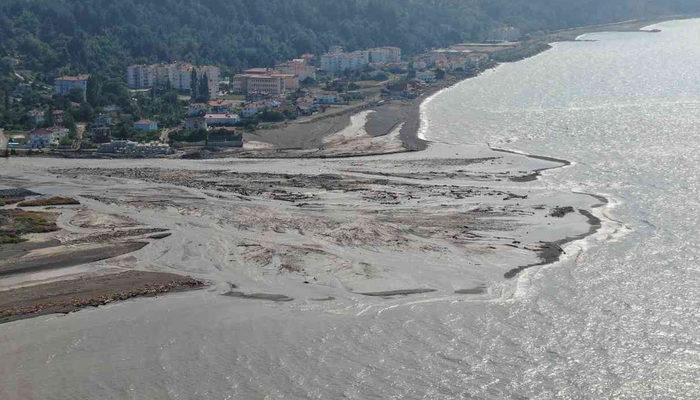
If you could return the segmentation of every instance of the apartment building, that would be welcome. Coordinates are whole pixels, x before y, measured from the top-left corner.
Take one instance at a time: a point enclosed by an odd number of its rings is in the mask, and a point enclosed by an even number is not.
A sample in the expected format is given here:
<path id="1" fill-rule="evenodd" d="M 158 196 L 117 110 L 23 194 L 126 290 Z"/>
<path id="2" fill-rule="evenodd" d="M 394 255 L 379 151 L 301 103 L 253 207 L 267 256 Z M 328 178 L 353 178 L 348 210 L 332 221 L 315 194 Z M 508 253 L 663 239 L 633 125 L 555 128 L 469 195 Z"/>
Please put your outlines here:
<path id="1" fill-rule="evenodd" d="M 156 65 L 132 65 L 127 68 L 127 74 L 126 78 L 128 87 L 132 89 L 145 89 L 153 87 L 157 81 L 156 69 Z"/>
<path id="2" fill-rule="evenodd" d="M 397 47 L 379 47 L 379 48 L 368 49 L 370 62 L 374 64 L 388 64 L 397 63 L 401 62 L 401 49 Z"/>
<path id="3" fill-rule="evenodd" d="M 334 47 L 330 52 L 321 56 L 321 70 L 322 70 L 328 73 L 338 73 L 346 71 L 355 71 L 361 69 L 370 64 L 370 55 L 369 51 L 363 50 L 351 52 L 343 52 L 339 47 Z"/>
<path id="4" fill-rule="evenodd" d="M 216 98 L 219 92 L 220 70 L 217 66 L 195 66 L 189 63 L 177 62 L 170 64 L 134 65 L 127 67 L 127 82 L 130 89 L 147 89 L 152 88 L 158 83 L 168 82 L 172 88 L 180 91 L 191 92 L 192 78 L 193 70 L 199 78 L 206 75 L 208 82 L 209 92 L 209 98 Z"/>

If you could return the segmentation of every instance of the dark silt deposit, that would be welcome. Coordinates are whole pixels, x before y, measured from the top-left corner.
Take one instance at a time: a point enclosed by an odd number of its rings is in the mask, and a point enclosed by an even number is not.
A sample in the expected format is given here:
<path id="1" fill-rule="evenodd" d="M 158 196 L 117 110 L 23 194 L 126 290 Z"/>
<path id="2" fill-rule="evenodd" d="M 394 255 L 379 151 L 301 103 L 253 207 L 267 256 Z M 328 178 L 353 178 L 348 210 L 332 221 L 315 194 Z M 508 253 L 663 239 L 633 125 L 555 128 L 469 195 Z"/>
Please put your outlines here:
<path id="1" fill-rule="evenodd" d="M 563 248 L 566 244 L 574 241 L 581 240 L 596 233 L 601 227 L 601 220 L 590 212 L 586 210 L 579 210 L 580 214 L 586 217 L 590 227 L 589 232 L 552 242 L 543 242 L 538 251 L 538 255 L 541 261 L 537 263 L 530 264 L 515 268 L 508 271 L 503 275 L 507 279 L 511 279 L 515 277 L 521 272 L 529 268 L 539 266 L 550 264 L 559 261 L 561 255 L 565 253 Z M 557 213 L 556 217 L 562 217 L 569 213 L 558 211 L 562 208 L 556 208 L 554 213 Z"/>

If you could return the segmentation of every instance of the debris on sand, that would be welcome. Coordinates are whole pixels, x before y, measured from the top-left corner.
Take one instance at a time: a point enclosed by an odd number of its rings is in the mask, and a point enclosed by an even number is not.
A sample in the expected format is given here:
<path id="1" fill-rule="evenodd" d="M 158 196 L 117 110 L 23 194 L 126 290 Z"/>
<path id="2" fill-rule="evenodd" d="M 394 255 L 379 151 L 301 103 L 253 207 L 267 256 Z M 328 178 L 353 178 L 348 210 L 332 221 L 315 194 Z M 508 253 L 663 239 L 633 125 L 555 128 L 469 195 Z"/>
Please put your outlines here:
<path id="1" fill-rule="evenodd" d="M 433 292 L 437 291 L 434 289 L 423 288 L 425 289 L 408 289 L 387 291 L 373 292 L 357 293 L 365 296 L 380 297 L 386 297 L 403 296 L 415 294 L 420 294 Z"/>
<path id="2" fill-rule="evenodd" d="M 256 293 L 252 293 L 248 294 L 238 291 L 231 291 L 223 294 L 224 296 L 256 300 L 264 300 L 276 302 L 286 302 L 293 301 L 294 299 L 285 295 L 278 294 Z"/>
<path id="3" fill-rule="evenodd" d="M 478 295 L 486 293 L 486 286 L 482 285 L 476 287 L 467 289 L 463 289 L 455 290 L 454 292 L 455 294 L 474 295 Z"/>
<path id="4" fill-rule="evenodd" d="M 567 207 L 555 207 L 549 215 L 553 217 L 560 218 L 564 217 L 565 216 L 570 213 L 572 213 L 575 211 L 573 207 L 569 206 L 565 206 Z"/>

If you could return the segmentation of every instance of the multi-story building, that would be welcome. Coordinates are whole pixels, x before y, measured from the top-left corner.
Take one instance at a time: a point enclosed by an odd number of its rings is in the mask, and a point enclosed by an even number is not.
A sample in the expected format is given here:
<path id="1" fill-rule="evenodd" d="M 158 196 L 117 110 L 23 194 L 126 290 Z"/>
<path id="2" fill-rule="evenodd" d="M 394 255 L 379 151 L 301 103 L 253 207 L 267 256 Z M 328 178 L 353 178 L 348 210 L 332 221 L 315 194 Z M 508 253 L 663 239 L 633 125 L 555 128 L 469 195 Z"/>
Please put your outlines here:
<path id="1" fill-rule="evenodd" d="M 175 63 L 170 65 L 169 72 L 169 81 L 172 88 L 179 91 L 189 91 L 193 88 L 191 87 L 192 81 L 192 73 L 194 66 L 188 63 Z"/>
<path id="2" fill-rule="evenodd" d="M 428 53 L 426 60 L 427 64 L 446 71 L 452 71 L 456 69 L 466 69 L 479 66 L 488 61 L 489 58 L 487 54 L 476 52 L 466 49 L 456 47 L 454 48 L 434 50 Z"/>
<path id="3" fill-rule="evenodd" d="M 322 70 L 328 73 L 338 73 L 346 71 L 354 71 L 359 70 L 369 65 L 370 61 L 369 51 L 362 50 L 351 52 L 346 52 L 338 51 L 338 48 L 333 48 L 332 51 L 321 56 L 321 70 Z"/>
<path id="4" fill-rule="evenodd" d="M 83 99 L 85 99 L 86 95 L 88 80 L 90 75 L 79 75 L 75 76 L 63 76 L 56 79 L 54 83 L 55 93 L 60 96 L 65 96 L 69 94 L 72 90 L 77 89 L 81 92 Z"/>
<path id="5" fill-rule="evenodd" d="M 200 80 L 202 77 L 206 76 L 208 83 L 209 94 L 209 98 L 217 98 L 219 93 L 220 71 L 219 67 L 213 66 L 202 66 L 194 68 Z"/>
<path id="6" fill-rule="evenodd" d="M 369 54 L 370 62 L 374 64 L 386 64 L 399 63 L 401 60 L 401 49 L 397 47 L 380 47 L 368 50 Z"/>
<path id="7" fill-rule="evenodd" d="M 316 74 L 315 67 L 309 65 L 306 59 L 301 58 L 299 59 L 294 59 L 277 65 L 275 69 L 281 73 L 286 74 L 295 75 L 299 81 L 303 81 L 309 78 L 316 79 Z"/>
<path id="8" fill-rule="evenodd" d="M 132 65 L 127 68 L 127 83 L 129 88 L 134 89 L 145 89 L 152 88 L 157 82 L 157 65 Z"/>
<path id="9" fill-rule="evenodd" d="M 238 93 L 249 95 L 250 94 L 263 94 L 273 96 L 278 96 L 290 91 L 298 89 L 300 83 L 297 76 L 290 74 L 282 74 L 270 69 L 256 68 L 247 70 L 242 74 L 235 75 L 233 81 L 233 90 Z"/>
<path id="10" fill-rule="evenodd" d="M 170 64 L 134 65 L 127 67 L 127 82 L 130 89 L 147 89 L 152 88 L 158 83 L 168 82 L 172 88 L 180 91 L 189 92 L 192 90 L 192 75 L 194 71 L 198 77 L 202 77 L 206 75 L 208 83 L 209 93 L 209 98 L 216 98 L 219 92 L 220 70 L 217 66 L 194 66 L 188 63 L 177 62 Z"/>

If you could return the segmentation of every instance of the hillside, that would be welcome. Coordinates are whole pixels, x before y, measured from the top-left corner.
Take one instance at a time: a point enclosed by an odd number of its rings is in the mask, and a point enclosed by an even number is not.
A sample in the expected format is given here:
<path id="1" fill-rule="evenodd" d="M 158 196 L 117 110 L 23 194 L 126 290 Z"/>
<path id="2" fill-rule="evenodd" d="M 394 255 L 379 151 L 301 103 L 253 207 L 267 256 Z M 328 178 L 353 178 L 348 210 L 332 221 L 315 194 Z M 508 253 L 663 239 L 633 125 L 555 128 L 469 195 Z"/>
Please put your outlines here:
<path id="1" fill-rule="evenodd" d="M 695 0 L 525 0 L 286 0 L 119 0 L 3 0 L 0 4 L 0 55 L 4 58 L 3 67 L 8 68 L 8 56 L 19 61 L 18 68 L 54 75 L 63 72 L 99 72 L 109 76 L 120 76 L 127 63 L 146 61 L 186 60 L 203 63 L 216 63 L 235 69 L 255 65 L 266 65 L 307 52 L 320 53 L 333 44 L 352 49 L 383 45 L 399 45 L 407 54 L 459 41 L 484 39 L 494 27 L 514 26 L 526 33 L 668 13 L 700 11 L 700 4 Z"/>

